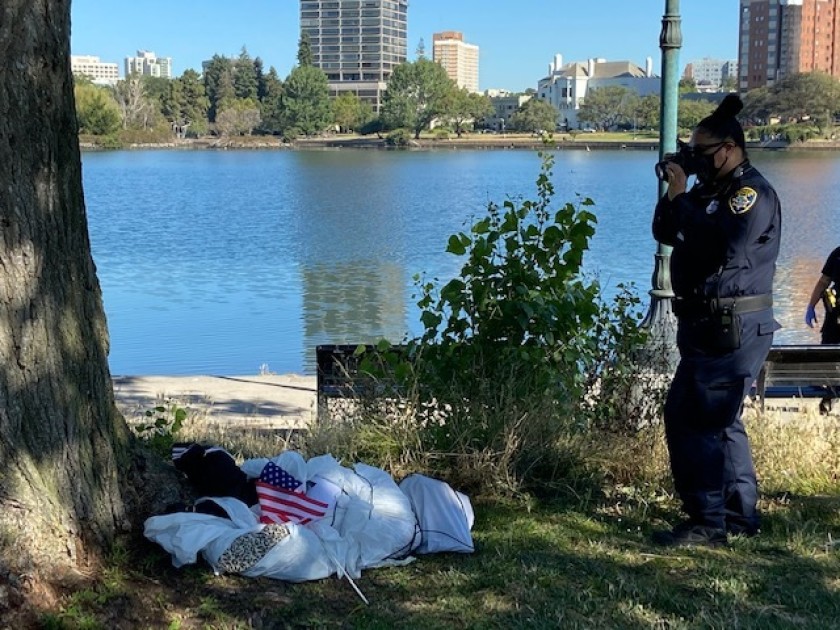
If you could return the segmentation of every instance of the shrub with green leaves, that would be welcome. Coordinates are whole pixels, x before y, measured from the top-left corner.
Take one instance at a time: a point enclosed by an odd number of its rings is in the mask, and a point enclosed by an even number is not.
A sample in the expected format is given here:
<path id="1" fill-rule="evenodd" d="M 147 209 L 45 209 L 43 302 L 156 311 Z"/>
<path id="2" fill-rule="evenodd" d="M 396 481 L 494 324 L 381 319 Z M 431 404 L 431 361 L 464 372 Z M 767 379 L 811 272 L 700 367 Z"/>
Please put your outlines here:
<path id="1" fill-rule="evenodd" d="M 394 147 L 406 147 L 410 146 L 412 139 L 410 130 L 399 128 L 390 132 L 386 137 L 386 145 Z"/>
<path id="2" fill-rule="evenodd" d="M 627 427 L 636 423 L 630 402 L 638 399 L 638 392 L 631 392 L 639 364 L 633 355 L 646 339 L 640 325 L 640 303 L 630 287 L 622 286 L 614 300 L 605 299 L 598 279 L 583 273 L 583 261 L 597 222 L 593 201 L 586 196 L 553 209 L 552 154 L 543 152 L 535 199 L 489 203 L 486 215 L 477 218 L 469 229 L 449 237 L 446 251 L 465 259 L 458 275 L 443 284 L 417 277 L 423 334 L 408 343 L 419 394 L 425 401 L 434 400 L 437 413 L 445 408 L 444 421 L 427 422 L 421 419 L 424 448 L 437 453 L 493 455 L 504 466 L 507 478 L 563 474 L 554 466 L 551 472 L 539 472 L 541 459 L 557 460 L 559 439 L 598 423 Z"/>
<path id="3" fill-rule="evenodd" d="M 542 167 L 537 182 L 537 199 L 518 202 L 507 200 L 501 206 L 490 202 L 486 216 L 478 218 L 468 231 L 450 236 L 446 251 L 465 258 L 459 274 L 438 289 L 435 283 L 419 281 L 421 318 L 425 331 L 415 343 L 423 346 L 424 363 L 430 367 L 423 376 L 444 386 L 463 380 L 468 384 L 505 375 L 518 375 L 557 401 L 577 399 L 586 380 L 587 368 L 599 353 L 597 336 L 593 334 L 601 315 L 599 283 L 582 275 L 583 258 L 597 221 L 590 198 L 580 198 L 577 203 L 567 203 L 555 211 L 550 208 L 554 189 L 551 179 L 552 154 L 542 153 Z M 535 391 L 522 392 L 530 397 Z"/>
<path id="4" fill-rule="evenodd" d="M 181 430 L 187 418 L 187 411 L 175 403 L 164 405 L 158 405 L 144 412 L 144 420 L 133 427 L 135 434 L 150 446 L 152 450 L 166 457 L 170 455 L 171 447 L 177 440 L 177 435 Z"/>
<path id="5" fill-rule="evenodd" d="M 640 426 L 639 410 L 658 412 L 657 403 L 637 390 L 643 358 L 636 352 L 646 338 L 640 324 L 640 303 L 630 287 L 620 287 L 617 297 L 607 300 L 596 277 L 584 273 L 583 261 L 597 222 L 592 199 L 584 196 L 553 209 L 552 155 L 544 151 L 535 198 L 488 204 L 487 213 L 475 219 L 469 228 L 448 238 L 447 252 L 464 259 L 458 275 L 446 281 L 416 277 L 423 332 L 397 351 L 384 341 L 371 353 L 359 347 L 360 371 L 378 382 L 376 390 L 392 392 L 379 398 L 399 398 L 398 412 L 386 418 L 377 417 L 376 406 L 359 402 L 357 413 L 344 427 L 376 426 L 380 441 L 390 431 L 388 458 L 458 481 L 460 487 L 486 490 L 557 485 L 572 476 L 583 480 L 579 436 L 591 428 L 604 426 L 622 430 Z M 354 453 L 374 451 L 354 445 Z M 399 388 L 389 390 L 386 383 L 397 383 Z"/>

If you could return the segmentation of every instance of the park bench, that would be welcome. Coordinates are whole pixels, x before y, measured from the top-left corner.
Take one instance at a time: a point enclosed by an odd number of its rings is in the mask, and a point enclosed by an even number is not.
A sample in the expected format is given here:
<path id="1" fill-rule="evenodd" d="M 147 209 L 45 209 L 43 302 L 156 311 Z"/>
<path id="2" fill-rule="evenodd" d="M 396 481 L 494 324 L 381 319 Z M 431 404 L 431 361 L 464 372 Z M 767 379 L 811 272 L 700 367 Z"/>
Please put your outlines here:
<path id="1" fill-rule="evenodd" d="M 393 390 L 394 385 L 385 378 L 372 376 L 361 368 L 364 358 L 376 355 L 376 346 L 365 344 L 327 344 L 316 346 L 316 360 L 317 378 L 316 382 L 317 398 L 317 415 L 320 420 L 328 416 L 330 399 L 357 399 L 383 395 Z M 389 348 L 389 352 L 402 353 L 406 346 L 395 345 Z"/>
<path id="2" fill-rule="evenodd" d="M 840 345 L 777 345 L 772 347 L 756 381 L 755 392 L 763 411 L 766 398 L 811 398 L 840 397 Z"/>
<path id="3" fill-rule="evenodd" d="M 759 401 L 763 411 L 766 398 L 809 398 L 840 397 L 840 345 L 777 345 L 772 346 L 757 379 L 753 394 Z M 393 385 L 360 369 L 360 365 L 367 353 L 375 353 L 375 346 L 354 344 L 316 346 L 318 418 L 323 418 L 328 410 L 328 399 L 355 399 L 368 396 L 380 396 Z M 392 346 L 391 351 L 402 352 L 405 346 Z"/>

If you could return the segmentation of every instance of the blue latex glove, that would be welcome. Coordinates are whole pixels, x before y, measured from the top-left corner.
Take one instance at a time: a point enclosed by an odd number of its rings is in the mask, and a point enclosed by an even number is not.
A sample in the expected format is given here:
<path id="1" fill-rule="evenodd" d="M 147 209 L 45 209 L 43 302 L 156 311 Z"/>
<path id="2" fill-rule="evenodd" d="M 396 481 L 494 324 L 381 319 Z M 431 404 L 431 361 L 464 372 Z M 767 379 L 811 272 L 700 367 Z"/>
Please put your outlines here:
<path id="1" fill-rule="evenodd" d="M 814 306 L 809 305 L 806 310 L 805 317 L 805 323 L 812 329 L 817 322 L 817 318 Z"/>

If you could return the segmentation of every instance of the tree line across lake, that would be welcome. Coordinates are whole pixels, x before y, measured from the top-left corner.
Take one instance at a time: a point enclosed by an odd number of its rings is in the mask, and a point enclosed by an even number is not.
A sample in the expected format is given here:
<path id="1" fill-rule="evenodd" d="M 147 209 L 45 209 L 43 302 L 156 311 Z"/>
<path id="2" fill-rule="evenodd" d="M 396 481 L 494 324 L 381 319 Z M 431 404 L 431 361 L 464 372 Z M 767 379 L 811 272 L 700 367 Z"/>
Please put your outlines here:
<path id="1" fill-rule="evenodd" d="M 314 65 L 308 36 L 304 35 L 299 42 L 297 64 L 283 81 L 273 66 L 266 72 L 261 58 L 251 58 L 244 46 L 237 59 L 214 55 L 202 76 L 191 68 L 175 79 L 130 75 L 112 87 L 96 86 L 84 77 L 76 77 L 75 96 L 79 131 L 106 145 L 140 141 L 159 142 L 178 137 L 232 137 L 255 134 L 277 135 L 288 139 L 331 132 L 385 133 L 398 142 L 405 142 L 411 133 L 417 138 L 434 124 L 457 135 L 486 126 L 495 109 L 490 98 L 458 87 L 441 66 L 419 54 L 416 61 L 403 63 L 394 69 L 379 113 L 349 90 L 331 99 L 326 74 Z M 772 135 L 792 142 L 816 136 L 830 137 L 840 112 L 840 81 L 828 75 L 816 72 L 793 75 L 770 87 L 753 90 L 744 95 L 747 126 L 754 138 Z M 661 98 L 656 94 L 641 96 L 626 87 L 610 86 L 589 91 L 578 112 L 579 123 L 598 130 L 658 130 Z M 508 130 L 527 132 L 559 130 L 560 112 L 548 102 L 534 97 L 524 102 L 508 121 Z M 713 100 L 680 98 L 677 123 L 681 129 L 691 129 L 715 108 Z M 681 92 L 689 92 L 693 87 L 689 81 L 682 81 Z"/>

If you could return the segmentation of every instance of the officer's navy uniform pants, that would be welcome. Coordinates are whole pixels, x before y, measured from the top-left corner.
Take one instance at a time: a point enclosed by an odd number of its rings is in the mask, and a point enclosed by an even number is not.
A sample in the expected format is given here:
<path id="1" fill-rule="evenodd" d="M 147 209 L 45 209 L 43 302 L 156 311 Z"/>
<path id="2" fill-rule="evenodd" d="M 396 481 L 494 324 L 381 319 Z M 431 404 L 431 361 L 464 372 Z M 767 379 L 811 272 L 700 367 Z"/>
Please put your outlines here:
<path id="1" fill-rule="evenodd" d="M 681 358 L 666 401 L 664 413 L 667 442 L 676 490 L 692 523 L 726 530 L 732 533 L 755 533 L 760 525 L 756 505 L 758 496 L 756 477 L 748 440 L 741 418 L 743 402 L 758 374 L 772 343 L 773 331 L 779 326 L 773 321 L 772 309 L 741 314 L 741 348 L 727 352 L 715 351 L 709 347 L 708 321 L 680 317 L 677 338 Z"/>

